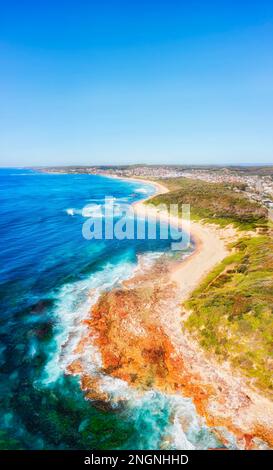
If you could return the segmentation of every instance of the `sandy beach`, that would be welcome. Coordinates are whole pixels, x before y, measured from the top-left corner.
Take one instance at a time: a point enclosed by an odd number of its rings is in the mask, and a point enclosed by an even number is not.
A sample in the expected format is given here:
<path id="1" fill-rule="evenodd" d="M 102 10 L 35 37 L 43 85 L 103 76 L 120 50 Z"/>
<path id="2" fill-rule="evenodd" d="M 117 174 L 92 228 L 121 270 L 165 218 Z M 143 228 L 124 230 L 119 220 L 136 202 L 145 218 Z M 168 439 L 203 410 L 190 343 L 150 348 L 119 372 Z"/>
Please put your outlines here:
<path id="1" fill-rule="evenodd" d="M 190 294 L 199 284 L 206 274 L 212 270 L 215 265 L 223 260 L 227 255 L 229 251 L 227 245 L 237 238 L 236 230 L 231 226 L 223 229 L 211 224 L 204 224 L 193 221 L 187 222 L 167 213 L 160 212 L 160 220 L 164 221 L 167 223 L 172 224 L 189 232 L 195 248 L 191 254 L 173 267 L 171 275 L 171 280 L 175 281 L 180 288 L 181 301 L 186 299 Z M 140 182 L 154 186 L 156 190 L 155 194 L 133 204 L 137 216 L 145 216 L 159 218 L 159 210 L 155 207 L 144 204 L 150 199 L 157 195 L 169 192 L 168 188 L 162 183 L 155 181 L 141 178 L 123 177 L 118 177 L 114 175 L 110 177 L 126 180 Z"/>
<path id="2" fill-rule="evenodd" d="M 226 257 L 229 251 L 227 245 L 237 238 L 236 230 L 232 227 L 222 229 L 212 224 L 204 224 L 193 221 L 188 222 L 172 215 L 166 212 L 161 212 L 155 207 L 143 204 L 155 196 L 154 195 L 134 204 L 137 215 L 141 216 L 158 217 L 167 223 L 172 224 L 189 232 L 195 248 L 193 252 L 187 257 L 173 267 L 171 274 L 171 280 L 177 284 L 180 290 L 181 301 L 185 300 L 190 294 L 200 283 L 202 279 L 209 272 L 220 262 Z M 156 189 L 156 194 L 163 194 L 169 191 L 167 187 L 160 183 L 148 180 L 127 178 L 136 181 L 142 181 L 146 183 L 154 185 Z"/>
<path id="3" fill-rule="evenodd" d="M 246 380 L 236 372 L 228 364 L 219 364 L 212 356 L 208 357 L 188 334 L 181 326 L 182 319 L 180 310 L 176 309 L 170 323 L 169 313 L 163 314 L 160 320 L 176 348 L 186 362 L 192 373 L 192 377 L 198 375 L 200 383 L 207 384 L 214 381 L 213 391 L 207 405 L 203 411 L 209 423 L 213 425 L 221 425 L 226 426 L 235 433 L 241 442 L 242 448 L 254 448 L 261 438 L 273 446 L 273 430 L 272 426 L 273 414 L 273 403 L 254 388 L 250 387 Z M 182 225 L 184 229 L 189 230 L 195 244 L 195 249 L 192 254 L 172 268 L 170 274 L 170 280 L 175 282 L 178 287 L 178 295 L 181 303 L 187 299 L 192 291 L 197 287 L 205 276 L 220 262 L 229 254 L 228 244 L 239 238 L 237 231 L 231 226 L 222 229 L 211 224 L 204 224 L 191 221 L 190 226 L 183 225 L 183 221 L 164 213 L 167 222 Z M 158 210 L 141 202 L 136 203 L 138 212 L 149 212 L 156 216 Z M 158 193 L 164 193 L 169 190 L 159 183 L 157 189 Z M 194 402 L 198 406 L 198 399 Z M 186 317 L 191 312 L 186 312 Z"/>

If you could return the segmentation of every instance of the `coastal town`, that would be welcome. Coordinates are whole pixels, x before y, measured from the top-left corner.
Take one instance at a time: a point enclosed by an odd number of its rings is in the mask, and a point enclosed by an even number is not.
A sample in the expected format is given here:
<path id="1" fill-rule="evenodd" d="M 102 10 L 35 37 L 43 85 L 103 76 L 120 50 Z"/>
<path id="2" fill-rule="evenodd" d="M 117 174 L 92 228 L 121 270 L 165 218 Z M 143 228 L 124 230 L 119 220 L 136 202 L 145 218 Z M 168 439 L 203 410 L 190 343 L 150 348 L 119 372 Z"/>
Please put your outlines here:
<path id="1" fill-rule="evenodd" d="M 243 192 L 246 196 L 268 208 L 270 213 L 273 212 L 273 167 L 265 166 L 259 166 L 255 167 L 249 166 L 234 167 L 206 166 L 200 166 L 194 167 L 179 165 L 130 165 L 128 166 L 75 166 L 39 168 L 40 170 L 52 173 L 63 173 L 76 174 L 80 173 L 93 174 L 99 174 L 107 176 L 131 177 L 149 179 L 155 179 L 185 178 L 201 180 L 210 183 L 220 183 L 228 185 L 236 192 Z"/>

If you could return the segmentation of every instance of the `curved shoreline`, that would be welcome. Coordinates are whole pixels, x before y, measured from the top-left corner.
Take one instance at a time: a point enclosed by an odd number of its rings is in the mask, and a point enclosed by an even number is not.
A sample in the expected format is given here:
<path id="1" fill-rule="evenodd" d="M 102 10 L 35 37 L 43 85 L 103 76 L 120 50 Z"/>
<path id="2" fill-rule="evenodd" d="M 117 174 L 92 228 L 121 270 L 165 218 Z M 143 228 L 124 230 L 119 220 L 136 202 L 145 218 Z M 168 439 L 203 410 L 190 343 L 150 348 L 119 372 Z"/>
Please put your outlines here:
<path id="1" fill-rule="evenodd" d="M 218 426 L 228 430 L 236 436 L 239 448 L 246 449 L 268 448 L 265 443 L 273 448 L 273 402 L 248 383 L 247 379 L 232 368 L 228 362 L 219 363 L 214 356 L 208 355 L 183 327 L 183 321 L 190 312 L 183 312 L 181 305 L 209 272 L 229 254 L 228 243 L 238 239 L 238 232 L 232 227 L 220 228 L 211 224 L 203 224 L 199 222 L 191 222 L 190 231 L 195 241 L 195 249 L 191 255 L 179 262 L 172 269 L 169 277 L 178 287 L 178 296 L 180 303 L 177 308 L 169 303 L 169 309 L 161 309 L 154 317 L 155 325 L 160 325 L 173 347 L 173 352 L 177 357 L 178 362 L 182 361 L 175 374 L 182 376 L 182 395 L 192 398 L 199 414 L 205 418 L 208 425 L 213 427 Z M 157 209 L 143 204 L 150 198 L 135 203 L 138 212 L 149 211 L 153 216 L 157 216 Z M 182 220 L 165 213 L 166 222 L 182 224 Z M 157 192 L 169 190 L 162 185 L 157 184 Z M 141 180 L 146 183 L 155 184 L 151 180 Z M 134 316 L 133 310 L 130 315 Z"/>
<path id="2" fill-rule="evenodd" d="M 141 394 L 148 390 L 156 390 L 170 396 L 190 398 L 199 417 L 213 430 L 225 447 L 245 449 L 273 448 L 273 403 L 248 383 L 247 379 L 235 371 L 228 362 L 219 363 L 215 356 L 207 354 L 183 326 L 183 321 L 188 313 L 183 312 L 181 305 L 209 271 L 228 254 L 227 242 L 232 240 L 236 231 L 230 228 L 220 229 L 212 225 L 193 222 L 190 228 L 197 242 L 195 250 L 188 258 L 178 262 L 170 271 L 155 266 L 144 273 L 142 269 L 122 285 L 103 293 L 92 307 L 87 318 L 83 320 L 86 330 L 73 352 L 74 360 L 67 366 L 67 373 L 81 376 L 81 387 L 87 398 L 99 403 L 119 402 L 127 399 L 122 389 L 118 395 L 109 390 L 109 380 L 113 380 Z M 146 199 L 133 203 L 139 213 L 152 211 L 153 216 L 157 216 L 157 208 L 145 205 Z M 96 371 L 89 369 L 89 361 L 94 359 L 87 354 L 91 350 L 100 356 Z M 183 222 L 166 213 L 166 221 Z M 182 408 L 179 420 L 183 429 L 185 423 Z M 148 183 L 154 185 L 153 181 L 135 179 L 135 181 Z M 162 184 L 156 191 L 161 191 Z"/>
<path id="3" fill-rule="evenodd" d="M 233 227 L 219 228 L 215 225 L 190 221 L 190 224 L 178 217 L 169 214 L 160 212 L 160 216 L 161 220 L 167 223 L 172 224 L 189 232 L 191 238 L 194 242 L 194 250 L 185 258 L 173 266 L 170 277 L 177 285 L 180 291 L 181 301 L 185 301 L 190 294 L 200 283 L 205 276 L 230 253 L 226 245 L 237 238 L 236 231 Z M 137 211 L 137 215 L 145 215 L 149 214 L 149 217 L 157 217 L 159 213 L 157 208 L 145 204 L 155 196 L 153 195 L 132 204 Z M 156 188 L 156 195 L 162 194 L 169 192 L 169 189 L 163 184 L 150 180 L 138 178 L 122 177 L 115 177 L 122 179 L 132 181 L 141 182 L 152 185 Z"/>

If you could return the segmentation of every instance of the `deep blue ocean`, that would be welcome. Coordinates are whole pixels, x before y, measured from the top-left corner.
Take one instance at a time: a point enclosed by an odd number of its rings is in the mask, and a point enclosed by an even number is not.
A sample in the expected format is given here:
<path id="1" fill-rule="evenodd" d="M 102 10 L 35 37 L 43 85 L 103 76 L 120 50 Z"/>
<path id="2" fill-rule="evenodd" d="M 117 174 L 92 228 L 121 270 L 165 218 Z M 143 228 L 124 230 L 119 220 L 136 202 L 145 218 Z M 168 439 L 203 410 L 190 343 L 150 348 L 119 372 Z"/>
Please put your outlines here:
<path id="1" fill-rule="evenodd" d="M 167 436 L 174 436 L 167 448 L 206 448 L 220 445 L 212 433 L 198 418 L 190 400 L 177 397 L 169 397 L 152 390 L 139 399 L 128 399 L 128 405 L 118 409 L 100 409 L 84 398 L 77 379 L 64 373 L 61 349 L 69 334 L 76 332 L 82 317 L 90 306 L 90 289 L 100 292 L 114 286 L 131 275 L 140 255 L 151 257 L 170 249 L 170 240 L 85 240 L 82 235 L 83 216 L 81 212 L 83 207 L 93 202 L 102 204 L 105 196 L 114 196 L 117 201 L 131 203 L 154 193 L 154 189 L 151 185 L 91 175 L 47 174 L 28 169 L 0 169 L 0 225 L 1 247 L 0 282 L 1 313 L 0 318 L 0 449 L 156 449 L 162 447 Z M 177 420 L 170 421 L 170 417 L 179 412 L 185 415 L 190 423 L 185 434 Z"/>

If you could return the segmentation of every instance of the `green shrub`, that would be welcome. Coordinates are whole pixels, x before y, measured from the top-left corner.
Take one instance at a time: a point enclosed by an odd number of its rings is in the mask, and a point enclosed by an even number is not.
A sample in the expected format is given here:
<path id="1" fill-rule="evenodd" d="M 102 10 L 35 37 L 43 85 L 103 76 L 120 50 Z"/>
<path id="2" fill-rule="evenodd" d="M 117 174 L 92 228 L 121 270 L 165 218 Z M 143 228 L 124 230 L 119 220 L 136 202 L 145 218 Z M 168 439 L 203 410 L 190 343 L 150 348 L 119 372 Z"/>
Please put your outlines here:
<path id="1" fill-rule="evenodd" d="M 268 234 L 244 239 L 234 244 L 236 252 L 229 256 L 213 270 L 193 293 L 185 305 L 191 312 L 185 326 L 197 337 L 204 348 L 216 354 L 222 361 L 227 359 L 247 376 L 254 379 L 257 386 L 271 394 L 273 390 L 273 276 L 273 239 Z"/>
<path id="2" fill-rule="evenodd" d="M 164 194 L 159 195 L 147 201 L 147 204 L 157 205 L 162 204 L 190 204 L 191 208 L 191 218 L 194 220 L 204 219 L 211 222 L 224 226 L 232 223 L 237 227 L 241 229 L 253 229 L 258 227 L 262 228 L 267 226 L 267 210 L 256 202 L 250 200 L 244 192 L 234 192 L 230 187 L 225 184 L 208 183 L 203 181 L 184 178 L 177 178 L 164 180 L 164 185 L 169 188 L 169 192 Z"/>

